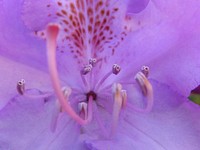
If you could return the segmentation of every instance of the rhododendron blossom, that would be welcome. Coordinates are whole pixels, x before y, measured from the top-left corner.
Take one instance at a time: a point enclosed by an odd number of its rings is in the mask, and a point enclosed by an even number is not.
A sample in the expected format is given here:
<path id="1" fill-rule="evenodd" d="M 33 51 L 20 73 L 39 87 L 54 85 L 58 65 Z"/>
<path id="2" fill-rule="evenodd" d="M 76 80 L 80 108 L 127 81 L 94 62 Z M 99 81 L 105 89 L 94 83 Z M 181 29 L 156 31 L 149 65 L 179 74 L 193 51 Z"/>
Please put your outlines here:
<path id="1" fill-rule="evenodd" d="M 200 79 L 199 75 L 200 57 L 199 53 L 200 31 L 200 2 L 194 0 L 189 2 L 185 0 L 166 1 L 154 0 L 37 0 L 21 0 L 17 1 L 9 0 L 0 0 L 0 58 L 2 79 L 0 110 L 0 149 L 25 150 L 34 150 L 97 149 L 102 150 L 106 149 L 167 150 L 187 149 L 198 150 L 200 146 L 199 142 L 200 138 L 200 107 L 187 99 L 191 90 L 190 99 L 198 104 L 198 100 L 194 97 L 199 94 L 194 89 L 199 85 Z"/>

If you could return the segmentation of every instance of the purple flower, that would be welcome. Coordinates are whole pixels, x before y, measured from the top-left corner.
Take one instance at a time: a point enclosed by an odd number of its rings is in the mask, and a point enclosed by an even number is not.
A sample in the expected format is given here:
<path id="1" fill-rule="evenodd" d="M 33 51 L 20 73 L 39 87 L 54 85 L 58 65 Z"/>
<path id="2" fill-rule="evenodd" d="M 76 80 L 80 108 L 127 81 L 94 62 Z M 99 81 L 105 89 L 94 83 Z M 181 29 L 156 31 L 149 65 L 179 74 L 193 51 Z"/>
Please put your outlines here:
<path id="1" fill-rule="evenodd" d="M 0 37 L 1 84 L 0 121 L 0 149 L 40 150 L 49 149 L 53 150 L 76 149 L 133 149 L 144 150 L 148 149 L 165 150 L 189 149 L 198 150 L 200 146 L 199 142 L 200 138 L 199 118 L 200 108 L 186 99 L 190 92 L 198 85 L 200 80 L 199 75 L 200 57 L 199 53 L 200 29 L 199 2 L 194 0 L 189 2 L 179 0 L 163 2 L 156 0 L 129 0 L 124 1 L 118 0 L 78 0 L 74 1 L 70 0 L 53 1 L 49 0 L 26 0 L 15 2 L 11 0 L 0 0 L 0 28 L 1 32 Z"/>

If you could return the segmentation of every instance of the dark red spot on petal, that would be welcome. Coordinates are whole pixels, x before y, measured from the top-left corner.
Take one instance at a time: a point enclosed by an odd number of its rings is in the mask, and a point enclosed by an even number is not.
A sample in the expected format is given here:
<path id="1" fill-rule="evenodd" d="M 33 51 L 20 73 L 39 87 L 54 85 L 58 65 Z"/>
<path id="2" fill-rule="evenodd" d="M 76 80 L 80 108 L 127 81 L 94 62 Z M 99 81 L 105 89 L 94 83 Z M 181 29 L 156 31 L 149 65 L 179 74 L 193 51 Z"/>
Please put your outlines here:
<path id="1" fill-rule="evenodd" d="M 65 15 L 67 15 L 67 12 L 65 10 L 61 10 L 61 12 Z"/>
<path id="2" fill-rule="evenodd" d="M 57 1 L 58 6 L 62 6 L 62 3 L 58 1 L 58 3 Z"/>

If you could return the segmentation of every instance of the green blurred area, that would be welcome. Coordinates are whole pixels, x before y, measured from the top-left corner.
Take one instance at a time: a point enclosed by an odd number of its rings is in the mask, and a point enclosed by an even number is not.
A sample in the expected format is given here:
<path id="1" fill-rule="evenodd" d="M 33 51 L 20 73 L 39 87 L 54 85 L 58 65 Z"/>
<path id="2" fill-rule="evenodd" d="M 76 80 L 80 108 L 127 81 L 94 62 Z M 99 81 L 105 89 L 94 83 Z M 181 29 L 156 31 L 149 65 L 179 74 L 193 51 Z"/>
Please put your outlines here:
<path id="1" fill-rule="evenodd" d="M 193 94 L 191 93 L 188 98 L 188 99 L 197 104 L 200 105 L 200 94 Z"/>

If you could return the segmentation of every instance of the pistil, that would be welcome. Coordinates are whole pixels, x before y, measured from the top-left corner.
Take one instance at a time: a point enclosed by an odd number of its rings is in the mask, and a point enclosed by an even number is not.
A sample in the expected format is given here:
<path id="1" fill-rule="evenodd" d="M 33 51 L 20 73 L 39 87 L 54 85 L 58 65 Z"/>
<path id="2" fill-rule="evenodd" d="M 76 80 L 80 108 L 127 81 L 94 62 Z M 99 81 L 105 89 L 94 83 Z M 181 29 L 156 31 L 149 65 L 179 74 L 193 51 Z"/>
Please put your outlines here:
<path id="1" fill-rule="evenodd" d="M 88 83 L 85 77 L 85 75 L 86 75 L 91 72 L 92 68 L 92 65 L 90 64 L 86 65 L 85 65 L 81 71 L 80 74 L 81 74 L 81 78 L 83 82 L 84 86 L 88 88 Z"/>
<path id="2" fill-rule="evenodd" d="M 53 87 L 60 103 L 62 108 L 75 120 L 80 124 L 86 124 L 87 122 L 78 115 L 76 113 L 71 107 L 67 101 L 66 103 L 66 100 L 64 96 L 62 90 L 61 92 L 61 88 L 58 76 L 56 61 L 56 57 L 55 53 L 56 49 L 56 42 L 59 30 L 59 26 L 54 24 L 52 24 L 47 26 L 47 55 L 49 68 L 50 76 L 52 81 Z"/>

